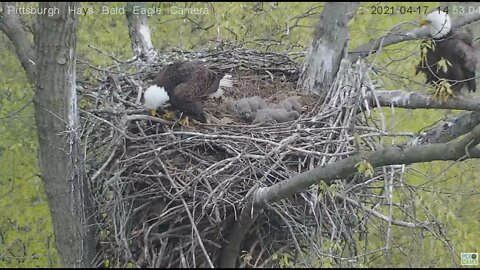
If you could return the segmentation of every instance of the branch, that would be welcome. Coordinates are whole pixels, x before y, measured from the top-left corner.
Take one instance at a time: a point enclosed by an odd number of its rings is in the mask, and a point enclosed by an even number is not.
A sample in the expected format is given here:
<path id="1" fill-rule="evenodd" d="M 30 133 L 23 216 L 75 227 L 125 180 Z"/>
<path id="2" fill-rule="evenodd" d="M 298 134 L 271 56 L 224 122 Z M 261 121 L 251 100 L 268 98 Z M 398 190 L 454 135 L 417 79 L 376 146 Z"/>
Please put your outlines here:
<path id="1" fill-rule="evenodd" d="M 441 143 L 450 141 L 469 132 L 478 125 L 480 124 L 480 112 L 468 112 L 450 118 L 443 121 L 439 124 L 434 127 L 429 129 L 418 136 L 409 141 L 406 145 L 414 145 L 430 143 Z"/>
<path id="2" fill-rule="evenodd" d="M 384 166 L 398 164 L 408 164 L 433 161 L 438 160 L 458 160 L 466 157 L 471 158 L 480 158 L 480 149 L 475 147 L 480 143 L 480 125 L 477 125 L 474 130 L 464 137 L 454 142 L 430 144 L 426 145 L 404 147 L 400 146 L 391 147 L 376 151 L 370 152 L 365 152 L 333 163 L 318 167 L 298 175 L 288 180 L 280 182 L 267 188 L 253 189 L 247 194 L 245 207 L 242 209 L 239 220 L 235 224 L 227 244 L 223 247 L 220 267 L 235 267 L 237 257 L 244 237 L 252 225 L 259 210 L 272 203 L 277 202 L 292 195 L 303 191 L 322 180 L 328 185 L 332 184 L 334 180 L 341 179 L 345 179 L 357 172 L 355 165 L 359 162 L 363 160 L 370 163 L 374 168 Z M 407 226 L 416 226 L 421 224 L 414 225 L 410 224 L 398 223 Z"/>
<path id="3" fill-rule="evenodd" d="M 27 77 L 30 83 L 34 83 L 35 79 L 35 55 L 32 42 L 28 38 L 26 31 L 22 27 L 19 16 L 15 11 L 16 9 L 15 2 L 3 2 L 2 7 L 3 11 L 0 17 L 0 30 L 5 33 L 12 42 L 14 46 L 16 54 L 22 65 L 24 69 L 27 74 Z"/>
<path id="4" fill-rule="evenodd" d="M 380 106 L 393 106 L 401 108 L 418 109 L 418 108 L 453 109 L 473 111 L 452 117 L 441 122 L 442 123 L 422 133 L 408 142 L 407 145 L 414 145 L 430 143 L 440 143 L 447 142 L 467 133 L 480 124 L 480 99 L 461 96 L 455 98 L 451 98 L 446 101 L 436 100 L 430 95 L 418 92 L 407 92 L 399 90 L 391 91 L 376 91 L 368 97 L 368 102 L 371 107 L 375 107 L 377 99 Z"/>
<path id="5" fill-rule="evenodd" d="M 133 54 L 139 57 L 144 55 L 147 61 L 152 61 L 155 59 L 156 55 L 151 39 L 149 24 L 149 19 L 147 15 L 142 13 L 135 13 L 135 8 L 144 8 L 145 4 L 142 2 L 126 2 L 126 15 Z"/>
<path id="6" fill-rule="evenodd" d="M 415 228 L 422 227 L 424 228 L 428 225 L 425 223 L 412 223 L 394 219 L 390 217 L 388 217 L 378 212 L 373 210 L 354 200 L 337 194 L 336 197 L 340 198 L 340 199 L 344 200 L 358 208 L 360 208 L 364 211 L 374 216 L 387 222 L 390 222 L 395 225 L 410 228 Z"/>
<path id="7" fill-rule="evenodd" d="M 425 38 L 429 36 L 429 34 L 425 26 L 411 31 L 396 33 L 392 34 L 388 34 L 377 39 L 371 42 L 361 45 L 354 49 L 350 51 L 348 57 L 352 62 L 356 61 L 359 57 L 363 57 L 368 56 L 378 50 L 381 43 L 383 47 L 406 41 Z M 476 21 L 480 20 L 480 13 L 475 13 L 467 16 L 459 17 L 454 21 L 452 25 L 452 29 L 456 29 Z"/>
<path id="8" fill-rule="evenodd" d="M 248 232 L 250 228 L 253 224 L 259 212 L 260 211 L 256 211 L 254 215 L 252 200 L 253 201 L 251 189 L 245 198 L 247 203 L 242 210 L 238 221 L 233 224 L 232 232 L 228 235 L 228 241 L 223 248 L 221 253 L 220 264 L 220 268 L 235 268 L 238 255 L 240 252 L 241 245 L 245 236 Z"/>
<path id="9" fill-rule="evenodd" d="M 321 15 L 319 24 L 315 30 L 313 41 L 302 65 L 300 77 L 297 83 L 297 88 L 305 92 L 311 92 L 322 93 L 330 88 L 340 67 L 341 59 L 345 57 L 345 52 L 348 47 L 348 22 L 354 15 L 359 5 L 359 2 L 327 2 L 325 5 Z"/>
<path id="10" fill-rule="evenodd" d="M 335 179 L 345 179 L 356 173 L 355 164 L 363 160 L 371 164 L 373 168 L 384 166 L 398 164 L 409 164 L 439 160 L 457 160 L 465 157 L 472 158 L 480 158 L 480 150 L 474 147 L 480 143 L 480 125 L 477 125 L 474 130 L 464 137 L 459 140 L 446 143 L 440 143 L 405 147 L 399 146 L 395 146 L 372 152 L 366 152 L 323 166 L 321 166 L 300 174 L 288 180 L 276 184 L 270 187 L 258 189 L 254 197 L 254 206 L 261 207 L 267 204 L 273 203 L 305 190 L 310 186 L 323 180 L 327 185 L 331 185 Z"/>
<path id="11" fill-rule="evenodd" d="M 377 99 L 380 106 L 393 106 L 401 108 L 416 109 L 451 109 L 471 111 L 480 111 L 480 98 L 474 98 L 462 96 L 458 96 L 453 98 L 449 98 L 445 101 L 440 98 L 434 98 L 431 94 L 427 94 L 419 92 L 408 92 L 400 90 L 388 90 L 384 91 L 376 91 L 367 98 L 370 106 L 374 107 Z"/>

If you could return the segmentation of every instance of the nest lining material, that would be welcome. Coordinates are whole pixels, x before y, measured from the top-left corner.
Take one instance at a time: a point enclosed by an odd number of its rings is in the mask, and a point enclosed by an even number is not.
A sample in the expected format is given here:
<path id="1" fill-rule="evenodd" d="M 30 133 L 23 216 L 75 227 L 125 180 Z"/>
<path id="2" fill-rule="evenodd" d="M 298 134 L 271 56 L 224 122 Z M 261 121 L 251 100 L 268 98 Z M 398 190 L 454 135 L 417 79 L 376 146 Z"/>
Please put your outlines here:
<path id="1" fill-rule="evenodd" d="M 103 70 L 104 76 L 96 87 L 82 89 L 81 96 L 88 106 L 81 111 L 89 174 L 100 225 L 98 264 L 114 267 L 133 265 L 144 267 L 209 267 L 217 262 L 229 232 L 242 208 L 245 196 L 252 187 L 267 187 L 310 169 L 345 158 L 362 149 L 375 150 L 378 144 L 377 129 L 368 125 L 366 116 L 357 113 L 363 100 L 360 89 L 365 90 L 368 83 L 363 66 L 343 62 L 335 83 L 325 96 L 307 95 L 294 91 L 294 83 L 298 77 L 298 64 L 286 55 L 260 52 L 243 49 L 184 54 L 187 59 L 201 58 L 211 67 L 233 74 L 234 86 L 225 92 L 225 97 L 237 99 L 257 95 L 272 103 L 291 96 L 297 97 L 306 110 L 296 121 L 261 127 L 251 125 L 227 115 L 224 101 L 208 100 L 206 110 L 218 118 L 231 117 L 231 122 L 223 124 L 197 124 L 191 128 L 181 127 L 170 122 L 148 116 L 141 107 L 140 89 L 146 89 L 162 63 L 178 60 L 178 53 L 165 56 L 156 63 L 128 62 Z M 306 191 L 274 204 L 263 211 L 243 242 L 242 248 L 252 259 L 242 261 L 242 266 L 255 266 L 276 265 L 271 256 L 281 251 L 292 254 L 307 250 L 315 254 L 323 254 L 318 239 L 327 239 L 339 242 L 347 241 L 356 225 L 345 222 L 345 214 L 358 218 L 358 210 L 337 200 L 332 194 L 314 186 Z M 354 196 L 363 185 L 351 186 L 345 197 Z M 353 133 L 360 135 L 363 146 L 356 145 Z M 127 74 L 133 67 L 140 70 L 132 75 Z"/>

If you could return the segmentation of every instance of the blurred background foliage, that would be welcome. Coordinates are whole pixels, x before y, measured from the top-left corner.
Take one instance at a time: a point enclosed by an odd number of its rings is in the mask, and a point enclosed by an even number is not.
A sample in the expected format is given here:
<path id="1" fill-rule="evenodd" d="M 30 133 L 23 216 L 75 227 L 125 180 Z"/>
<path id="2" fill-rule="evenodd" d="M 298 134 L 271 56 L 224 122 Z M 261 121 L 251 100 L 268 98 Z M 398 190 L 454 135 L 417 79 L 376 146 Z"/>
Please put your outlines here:
<path id="1" fill-rule="evenodd" d="M 33 91 L 8 39 L 4 34 L 0 35 L 0 123 L 0 267 L 59 267 L 59 259 L 55 249 L 50 216 L 42 181 L 38 176 L 37 147 L 32 100 Z M 435 231 L 433 236 L 422 231 L 394 226 L 390 236 L 389 251 L 385 251 L 385 224 L 367 224 L 369 242 L 359 241 L 368 251 L 377 250 L 351 266 L 364 267 L 385 266 L 418 267 L 445 267 L 454 266 L 452 258 L 459 259 L 451 253 L 478 252 L 480 219 L 478 190 L 480 186 L 478 161 L 474 160 L 460 163 L 444 162 L 433 162 L 411 166 L 406 173 L 403 186 L 396 189 L 393 201 L 399 204 L 409 203 L 416 216 L 423 220 L 435 221 L 444 224 L 444 231 Z M 150 16 L 150 25 L 153 43 L 158 50 L 190 51 L 221 46 L 221 41 L 258 49 L 258 44 L 268 44 L 268 50 L 276 52 L 295 52 L 307 50 L 311 42 L 311 34 L 320 17 L 323 3 L 250 2 L 246 3 L 145 3 L 145 8 L 160 8 L 163 14 Z M 124 2 L 98 2 L 94 3 L 82 3 L 81 7 L 93 10 L 95 15 L 80 15 L 77 36 L 77 57 L 80 62 L 96 67 L 110 66 L 114 63 L 111 57 L 123 60 L 133 57 L 124 14 L 99 14 L 102 8 L 119 8 L 125 6 Z M 419 60 L 419 41 L 412 41 L 390 46 L 367 58 L 367 62 L 372 65 L 372 78 L 382 84 L 381 88 L 421 91 L 426 91 L 431 88 L 423 84 L 424 77 L 414 74 L 414 68 Z M 423 14 L 371 14 L 374 6 L 414 7 L 427 6 L 429 12 L 438 6 L 439 2 L 399 2 L 393 3 L 363 2 L 355 18 L 350 23 L 350 49 L 378 37 L 401 30 L 412 29 Z M 447 116 L 459 112 L 432 110 L 408 110 L 383 108 L 385 130 L 418 132 Z M 196 8 L 207 10 L 207 14 L 177 14 L 181 8 Z M 323 267 L 336 266 L 331 258 L 310 258 Z M 26 31 L 30 31 L 36 16 L 22 16 Z M 79 77 L 87 81 L 93 73 L 87 69 L 79 69 Z M 394 212 L 394 218 L 408 220 L 406 213 Z M 383 140 L 387 145 L 402 142 L 401 138 Z M 287 256 L 282 256 L 283 266 L 291 266 Z M 38 3 L 18 3 L 19 6 L 37 6 Z M 382 116 L 376 112 L 375 117 L 380 121 Z"/>

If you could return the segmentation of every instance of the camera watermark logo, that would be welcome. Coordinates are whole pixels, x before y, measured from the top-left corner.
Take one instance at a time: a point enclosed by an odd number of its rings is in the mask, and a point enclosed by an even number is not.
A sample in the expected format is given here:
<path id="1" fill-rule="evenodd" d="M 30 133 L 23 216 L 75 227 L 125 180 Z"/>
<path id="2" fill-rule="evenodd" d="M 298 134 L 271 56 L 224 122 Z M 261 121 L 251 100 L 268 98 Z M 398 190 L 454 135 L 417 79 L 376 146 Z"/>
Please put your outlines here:
<path id="1" fill-rule="evenodd" d="M 478 253 L 461 253 L 461 265 L 477 265 L 479 264 L 478 257 Z"/>

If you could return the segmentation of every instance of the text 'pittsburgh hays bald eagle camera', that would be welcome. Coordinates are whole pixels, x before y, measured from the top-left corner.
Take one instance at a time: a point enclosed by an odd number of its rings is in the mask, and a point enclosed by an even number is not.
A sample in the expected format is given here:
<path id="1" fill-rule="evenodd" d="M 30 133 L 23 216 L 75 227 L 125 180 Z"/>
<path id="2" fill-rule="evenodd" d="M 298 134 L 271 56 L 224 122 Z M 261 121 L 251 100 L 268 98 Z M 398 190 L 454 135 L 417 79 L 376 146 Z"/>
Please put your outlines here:
<path id="1" fill-rule="evenodd" d="M 157 108 L 162 107 L 168 101 L 176 109 L 202 122 L 207 122 L 206 114 L 204 110 L 203 101 L 210 97 L 221 97 L 223 94 L 223 88 L 228 87 L 232 87 L 231 75 L 217 72 L 211 70 L 200 61 L 189 61 L 175 62 L 164 67 L 161 70 L 154 79 L 151 86 L 144 93 L 145 106 L 153 116 Z"/>
<path id="2" fill-rule="evenodd" d="M 475 70 L 478 61 L 475 54 L 473 42 L 473 34 L 469 28 L 467 31 L 458 29 L 452 30 L 452 23 L 449 15 L 442 11 L 434 11 L 426 16 L 426 18 L 420 22 L 420 25 L 426 25 L 432 38 L 432 42 L 423 42 L 421 46 L 421 59 L 420 63 L 416 68 L 416 73 L 421 72 L 426 75 L 426 82 L 435 85 L 437 92 L 443 88 L 447 91 L 447 96 L 453 94 L 453 91 L 459 93 L 464 85 L 471 92 L 476 92 L 475 75 Z"/>

